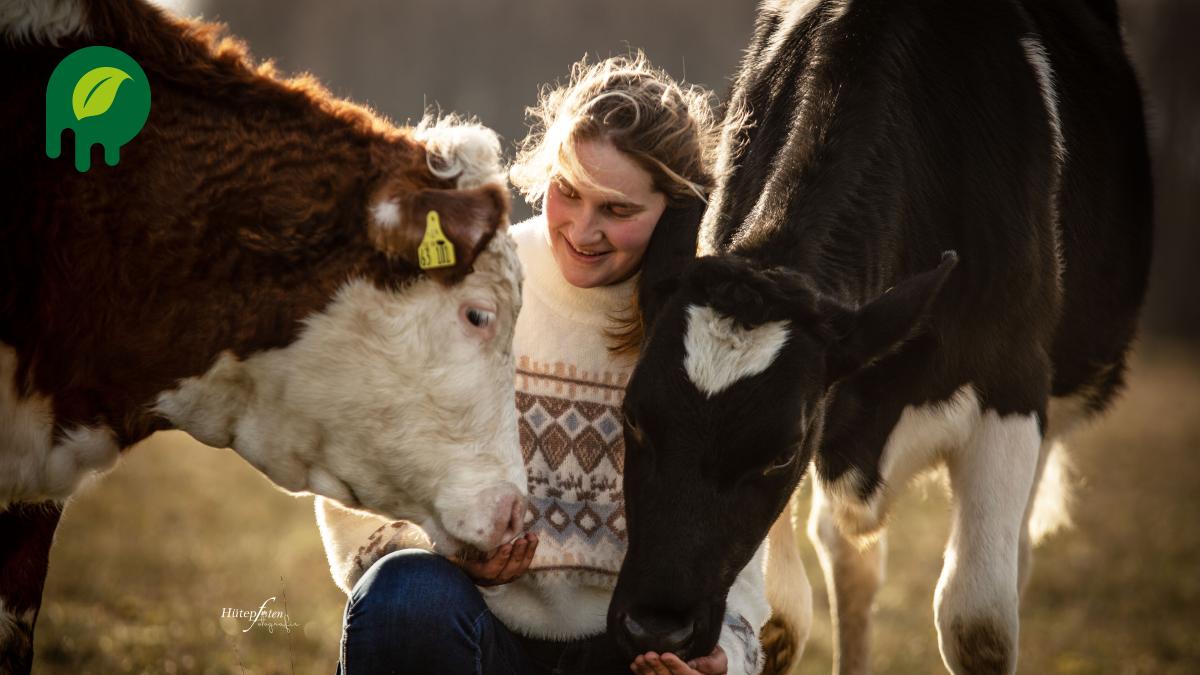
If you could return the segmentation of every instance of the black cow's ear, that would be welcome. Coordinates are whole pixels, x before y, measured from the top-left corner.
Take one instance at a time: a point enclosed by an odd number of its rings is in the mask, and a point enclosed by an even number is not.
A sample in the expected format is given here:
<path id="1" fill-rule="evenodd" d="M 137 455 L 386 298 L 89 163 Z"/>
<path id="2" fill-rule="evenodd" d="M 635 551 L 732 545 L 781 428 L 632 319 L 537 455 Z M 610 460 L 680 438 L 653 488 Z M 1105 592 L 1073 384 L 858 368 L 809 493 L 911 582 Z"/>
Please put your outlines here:
<path id="1" fill-rule="evenodd" d="M 698 198 L 692 198 L 681 204 L 668 207 L 658 221 L 643 258 L 638 286 L 638 304 L 644 325 L 649 328 L 664 304 L 678 287 L 678 280 L 682 272 L 695 257 L 699 224 L 704 211 L 704 203 Z"/>
<path id="2" fill-rule="evenodd" d="M 837 381 L 875 362 L 898 348 L 917 333 L 944 284 L 959 260 L 955 251 L 945 251 L 937 267 L 907 279 L 858 310 L 829 307 L 826 312 L 832 328 L 833 337 L 827 357 L 830 382 Z"/>

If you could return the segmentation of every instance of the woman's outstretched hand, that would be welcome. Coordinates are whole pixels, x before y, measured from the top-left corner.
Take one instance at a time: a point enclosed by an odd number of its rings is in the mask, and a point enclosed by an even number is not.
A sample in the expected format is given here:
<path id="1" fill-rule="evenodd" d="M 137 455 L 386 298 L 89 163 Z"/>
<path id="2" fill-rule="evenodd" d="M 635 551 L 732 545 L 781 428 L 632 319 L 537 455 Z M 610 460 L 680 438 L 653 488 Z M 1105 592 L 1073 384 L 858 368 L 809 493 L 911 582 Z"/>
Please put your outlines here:
<path id="1" fill-rule="evenodd" d="M 510 583 L 524 574 L 529 567 L 538 543 L 537 535 L 528 533 L 510 543 L 496 548 L 481 559 L 456 556 L 450 559 L 456 564 L 479 586 L 492 586 Z"/>
<path id="2" fill-rule="evenodd" d="M 660 655 L 650 652 L 637 657 L 629 669 L 637 675 L 726 675 L 728 666 L 727 658 L 722 648 L 717 646 L 709 656 L 697 658 L 685 663 L 676 654 L 668 653 Z"/>

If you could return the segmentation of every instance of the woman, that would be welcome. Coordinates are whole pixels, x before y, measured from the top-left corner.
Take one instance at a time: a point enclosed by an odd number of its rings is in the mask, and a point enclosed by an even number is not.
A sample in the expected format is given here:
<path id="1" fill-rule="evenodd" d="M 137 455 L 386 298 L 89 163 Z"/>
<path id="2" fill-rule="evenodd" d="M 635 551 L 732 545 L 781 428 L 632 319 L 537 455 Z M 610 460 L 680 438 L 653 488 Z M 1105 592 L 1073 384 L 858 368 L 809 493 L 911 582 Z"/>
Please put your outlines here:
<path id="1" fill-rule="evenodd" d="M 529 533 L 475 561 L 447 560 L 412 545 L 419 536 L 410 525 L 381 524 L 362 545 L 346 545 L 346 537 L 362 538 L 363 528 L 326 523 L 324 535 L 336 578 L 349 591 L 340 668 L 348 675 L 372 673 L 753 673 L 760 662 L 757 635 L 768 615 L 760 573 L 742 572 L 750 592 L 732 593 L 718 646 L 711 655 L 685 663 L 674 654 L 643 654 L 629 664 L 604 634 L 607 607 L 625 551 L 621 471 L 624 450 L 619 405 L 643 333 L 635 305 L 639 287 L 671 266 L 666 246 L 649 246 L 670 236 L 694 242 L 700 204 L 712 183 L 711 154 L 717 140 L 707 92 L 682 87 L 638 55 L 595 63 L 577 62 L 567 85 L 546 90 L 531 113 L 535 126 L 521 148 L 510 178 L 531 204 L 540 204 L 542 214 L 511 229 L 526 273 L 522 308 L 515 331 L 518 423 L 530 486 Z M 337 551 L 356 551 L 352 564 L 339 565 Z"/>

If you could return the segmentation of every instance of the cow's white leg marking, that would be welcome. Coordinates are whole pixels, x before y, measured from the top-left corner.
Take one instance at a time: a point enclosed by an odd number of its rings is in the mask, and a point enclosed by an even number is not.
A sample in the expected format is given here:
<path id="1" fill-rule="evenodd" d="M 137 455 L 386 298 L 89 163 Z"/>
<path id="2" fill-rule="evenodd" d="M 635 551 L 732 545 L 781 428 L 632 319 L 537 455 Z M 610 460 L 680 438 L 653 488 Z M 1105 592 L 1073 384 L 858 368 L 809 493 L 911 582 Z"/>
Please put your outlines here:
<path id="1" fill-rule="evenodd" d="M 869 672 L 869 640 L 871 615 L 876 594 L 883 581 L 886 555 L 886 541 L 881 531 L 877 537 L 852 539 L 843 532 L 826 487 L 817 479 L 813 484 L 813 501 L 808 524 L 808 536 L 815 546 L 826 581 L 834 630 L 834 671 L 843 674 Z"/>
<path id="2" fill-rule="evenodd" d="M 13 502 L 27 501 L 64 500 L 71 495 L 87 475 L 112 468 L 118 457 L 120 448 L 112 431 L 107 427 L 76 426 L 65 431 L 58 442 L 54 443 L 54 418 L 51 398 L 35 394 L 22 398 L 17 382 L 17 354 L 14 348 L 0 344 L 0 509 Z"/>
<path id="3" fill-rule="evenodd" d="M 788 506 L 773 525 L 768 534 L 766 577 L 766 588 L 772 616 L 761 634 L 768 664 L 764 672 L 789 673 L 802 656 L 810 632 L 812 621 L 812 591 L 799 550 L 799 544 L 793 526 L 793 506 L 790 501 Z"/>
<path id="4" fill-rule="evenodd" d="M 827 582 L 836 627 L 835 650 L 838 672 L 846 673 L 865 672 L 869 669 L 869 628 L 872 603 L 882 580 L 886 554 L 886 543 L 881 534 L 892 505 L 913 478 L 965 444 L 980 419 L 979 399 L 973 386 L 966 384 L 945 402 L 928 405 L 906 407 L 889 436 L 880 459 L 879 469 L 883 482 L 866 502 L 858 497 L 863 478 L 858 469 L 852 469 L 830 485 L 816 479 L 808 532 L 817 550 Z"/>
<path id="5" fill-rule="evenodd" d="M 13 43 L 30 42 L 56 44 L 62 38 L 76 34 L 87 34 L 86 11 L 81 0 L 7 0 L 0 4 L 0 33 L 5 41 Z"/>
<path id="6" fill-rule="evenodd" d="M 788 321 L 771 322 L 748 329 L 737 326 L 732 318 L 723 316 L 711 307 L 692 305 L 687 308 L 688 324 L 684 341 L 686 352 L 684 365 L 690 380 L 699 390 L 712 397 L 740 380 L 764 372 L 776 358 L 789 336 Z"/>
<path id="7" fill-rule="evenodd" d="M 940 649 L 946 666 L 954 673 L 1015 673 L 1018 638 L 1018 552 L 1026 511 L 1037 469 L 1041 436 L 1035 414 L 1001 416 L 990 410 L 982 414 L 965 446 L 949 455 L 947 462 L 955 504 L 952 530 L 945 555 L 945 562 L 935 595 L 935 612 Z"/>

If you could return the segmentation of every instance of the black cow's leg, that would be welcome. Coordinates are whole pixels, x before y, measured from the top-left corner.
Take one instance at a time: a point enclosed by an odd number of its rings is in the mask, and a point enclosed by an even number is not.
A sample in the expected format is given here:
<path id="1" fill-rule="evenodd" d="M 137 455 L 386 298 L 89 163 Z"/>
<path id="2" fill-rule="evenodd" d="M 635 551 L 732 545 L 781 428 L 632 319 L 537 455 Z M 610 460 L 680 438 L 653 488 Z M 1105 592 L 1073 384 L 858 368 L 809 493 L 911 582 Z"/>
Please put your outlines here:
<path id="1" fill-rule="evenodd" d="M 62 505 L 54 501 L 33 504 L 23 503 L 14 504 L 0 512 L 0 675 L 25 675 L 31 671 L 33 658 L 33 634 L 48 568 L 49 554 L 54 534 L 62 513 Z"/>
<path id="2" fill-rule="evenodd" d="M 813 480 L 813 503 L 808 526 L 808 534 L 815 546 L 825 577 L 834 628 L 834 672 L 846 675 L 869 672 L 870 631 L 871 615 L 875 597 L 883 581 L 886 553 L 886 542 L 883 529 L 869 539 L 853 539 L 845 534 L 835 518 L 834 505 L 820 480 Z"/>
<path id="3" fill-rule="evenodd" d="M 1016 668 L 1019 625 L 1019 548 L 1026 522 L 1025 515 L 1036 476 L 1042 439 L 1036 414 L 1001 414 L 985 409 L 973 427 L 964 445 L 950 452 L 947 461 L 954 500 L 953 524 L 935 597 L 935 614 L 941 651 L 945 664 L 953 673 L 1014 673 Z"/>

